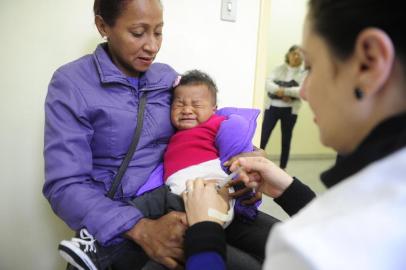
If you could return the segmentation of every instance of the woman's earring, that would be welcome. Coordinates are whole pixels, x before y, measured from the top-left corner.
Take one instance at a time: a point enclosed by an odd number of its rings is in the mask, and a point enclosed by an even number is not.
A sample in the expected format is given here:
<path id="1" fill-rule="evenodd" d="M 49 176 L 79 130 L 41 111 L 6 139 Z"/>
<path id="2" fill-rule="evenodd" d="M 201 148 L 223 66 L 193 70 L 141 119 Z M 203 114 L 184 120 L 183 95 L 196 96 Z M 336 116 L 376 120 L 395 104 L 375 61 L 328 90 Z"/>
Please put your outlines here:
<path id="1" fill-rule="evenodd" d="M 357 88 L 354 90 L 354 94 L 357 100 L 361 100 L 363 97 L 363 91 L 361 89 Z"/>

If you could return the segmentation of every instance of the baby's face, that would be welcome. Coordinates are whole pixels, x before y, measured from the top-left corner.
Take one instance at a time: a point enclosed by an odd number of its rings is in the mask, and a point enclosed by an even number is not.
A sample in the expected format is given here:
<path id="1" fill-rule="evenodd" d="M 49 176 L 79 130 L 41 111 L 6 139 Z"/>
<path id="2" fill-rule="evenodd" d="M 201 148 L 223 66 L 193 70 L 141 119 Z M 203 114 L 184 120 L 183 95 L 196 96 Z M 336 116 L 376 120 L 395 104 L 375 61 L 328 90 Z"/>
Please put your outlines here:
<path id="1" fill-rule="evenodd" d="M 213 115 L 216 110 L 216 106 L 212 94 L 206 85 L 202 84 L 198 84 L 196 85 L 184 85 L 176 87 L 174 93 L 174 97 L 171 109 L 171 119 L 172 123 L 178 130 L 189 129 L 195 127 L 200 124 L 206 121 Z"/>

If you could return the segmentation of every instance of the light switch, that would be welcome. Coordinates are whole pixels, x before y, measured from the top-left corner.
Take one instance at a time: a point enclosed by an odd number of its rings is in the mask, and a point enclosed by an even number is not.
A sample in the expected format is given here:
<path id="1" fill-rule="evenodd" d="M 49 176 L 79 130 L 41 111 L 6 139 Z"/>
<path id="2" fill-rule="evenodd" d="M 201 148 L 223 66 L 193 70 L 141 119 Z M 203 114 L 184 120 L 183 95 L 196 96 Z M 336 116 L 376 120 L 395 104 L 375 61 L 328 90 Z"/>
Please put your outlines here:
<path id="1" fill-rule="evenodd" d="M 237 7 L 237 0 L 222 0 L 221 9 L 221 19 L 227 21 L 235 22 L 236 21 Z"/>

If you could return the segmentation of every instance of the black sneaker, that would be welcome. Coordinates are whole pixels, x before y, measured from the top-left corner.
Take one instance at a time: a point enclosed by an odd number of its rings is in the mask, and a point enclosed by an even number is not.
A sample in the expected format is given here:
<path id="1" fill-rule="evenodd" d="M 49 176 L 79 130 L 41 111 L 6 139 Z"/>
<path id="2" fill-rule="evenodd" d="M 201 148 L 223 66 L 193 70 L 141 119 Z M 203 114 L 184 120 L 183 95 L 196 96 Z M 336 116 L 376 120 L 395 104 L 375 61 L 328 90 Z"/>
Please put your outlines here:
<path id="1" fill-rule="evenodd" d="M 70 240 L 65 240 L 61 241 L 58 247 L 59 252 L 62 257 L 69 263 L 75 267 L 80 270 L 96 270 L 98 269 L 95 264 L 97 264 L 97 259 L 96 254 L 97 250 L 96 245 L 96 241 L 90 233 L 84 228 L 79 231 L 79 237 L 75 237 Z"/>

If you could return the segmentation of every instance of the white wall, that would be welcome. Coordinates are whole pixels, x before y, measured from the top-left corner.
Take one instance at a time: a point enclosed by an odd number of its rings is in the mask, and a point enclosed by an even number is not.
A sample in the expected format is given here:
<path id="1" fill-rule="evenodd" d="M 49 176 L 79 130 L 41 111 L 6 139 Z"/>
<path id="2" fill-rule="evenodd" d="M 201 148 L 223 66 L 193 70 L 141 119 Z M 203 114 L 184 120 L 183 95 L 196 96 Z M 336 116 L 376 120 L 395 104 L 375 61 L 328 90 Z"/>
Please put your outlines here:
<path id="1" fill-rule="evenodd" d="M 63 238 L 70 237 L 71 233 L 59 219 L 54 216 L 46 200 L 42 197 L 41 190 L 43 182 L 43 160 L 42 156 L 44 115 L 43 106 L 47 85 L 53 72 L 58 66 L 92 51 L 100 39 L 93 24 L 92 11 L 93 0 L 18 0 L 1 0 L 0 5 L 0 23 L 2 30 L 0 37 L 0 117 L 1 121 L 0 148 L 1 183 L 0 210 L 2 214 L 0 225 L 0 270 L 29 269 L 63 269 L 63 261 L 59 258 L 56 248 L 59 241 Z M 193 68 L 200 68 L 210 73 L 216 80 L 220 89 L 219 98 L 219 106 L 230 106 L 251 107 L 253 93 L 258 17 L 260 0 L 238 0 L 237 23 L 220 21 L 220 0 L 164 0 L 165 10 L 165 40 L 158 61 L 170 63 L 180 72 Z"/>
<path id="2" fill-rule="evenodd" d="M 302 27 L 304 18 L 307 8 L 307 1 L 301 0 L 270 0 L 270 12 L 268 34 L 268 63 L 267 70 L 270 71 L 276 65 L 280 65 L 284 59 L 284 55 L 289 47 L 294 44 L 300 45 L 302 36 Z"/>
<path id="3" fill-rule="evenodd" d="M 258 17 L 260 0 L 237 0 L 237 21 L 233 23 L 220 20 L 220 14 L 221 0 L 164 0 L 165 16 L 165 40 L 157 60 L 170 63 L 180 72 L 197 68 L 207 72 L 214 78 L 218 85 L 219 93 L 219 107 L 229 106 L 251 107 L 253 91 L 257 40 Z"/>

